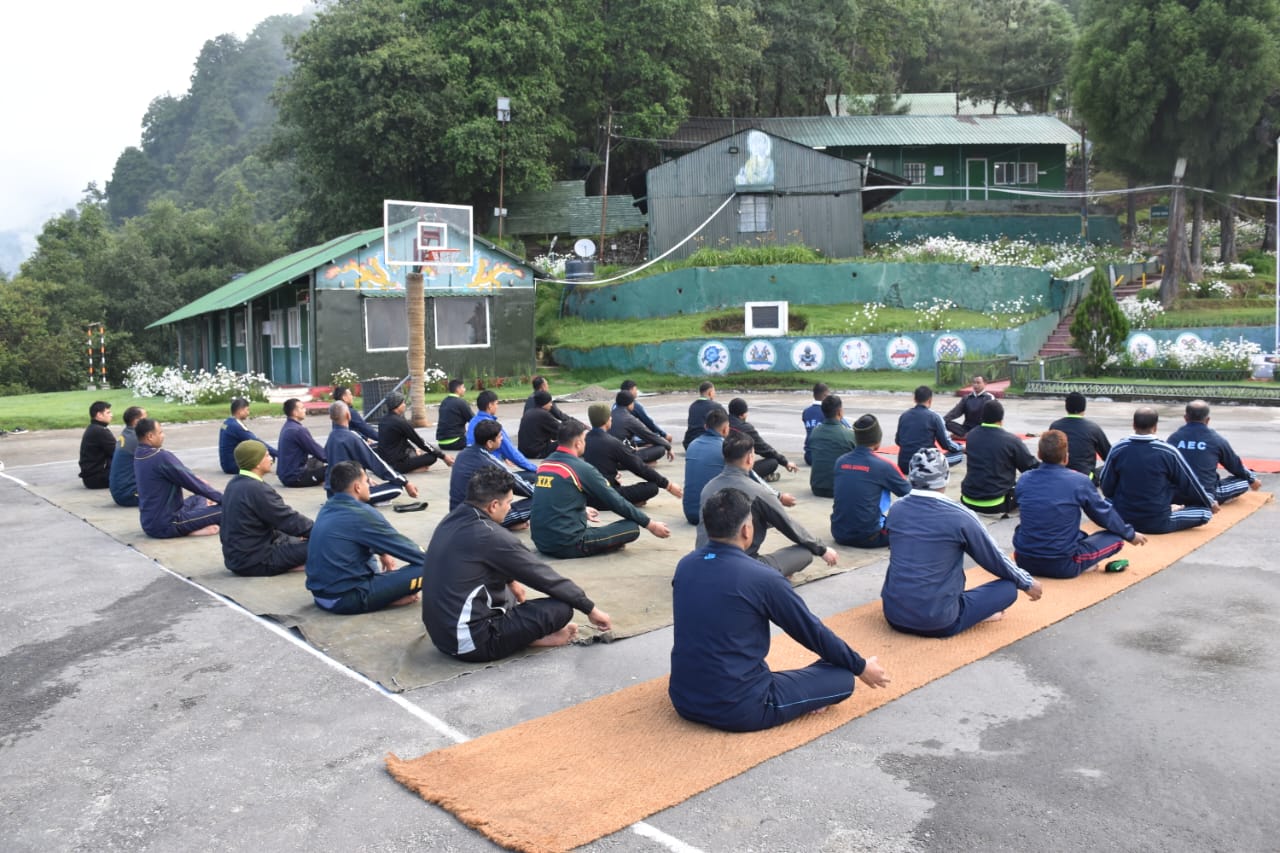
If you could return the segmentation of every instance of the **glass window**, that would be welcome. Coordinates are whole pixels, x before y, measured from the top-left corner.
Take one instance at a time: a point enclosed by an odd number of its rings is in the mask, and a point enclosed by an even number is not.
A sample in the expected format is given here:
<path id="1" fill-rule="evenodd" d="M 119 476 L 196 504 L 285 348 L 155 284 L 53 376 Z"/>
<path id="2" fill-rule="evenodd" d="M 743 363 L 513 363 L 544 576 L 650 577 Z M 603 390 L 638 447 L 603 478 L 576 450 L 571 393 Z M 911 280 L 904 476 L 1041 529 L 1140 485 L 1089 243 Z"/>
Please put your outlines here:
<path id="1" fill-rule="evenodd" d="M 270 312 L 270 344 L 272 348 L 284 348 L 285 344 L 284 311 L 280 309 L 275 309 Z"/>
<path id="2" fill-rule="evenodd" d="M 903 169 L 902 176 L 913 184 L 921 184 L 925 183 L 926 173 L 926 164 L 915 162 L 903 164 Z"/>
<path id="3" fill-rule="evenodd" d="M 387 297 L 369 298 L 362 299 L 364 310 L 366 351 L 408 350 L 408 331 L 406 299 L 402 297 Z"/>
<path id="4" fill-rule="evenodd" d="M 234 322 L 235 345 L 239 347 L 244 347 L 246 343 L 245 317 L 243 313 L 235 315 Z"/>
<path id="5" fill-rule="evenodd" d="M 1020 162 L 1018 165 L 1018 183 L 1023 184 L 1034 184 L 1038 183 L 1038 164 L 1034 162 Z"/>
<path id="6" fill-rule="evenodd" d="M 738 232 L 743 233 L 753 233 L 768 232 L 772 230 L 771 215 L 772 196 L 747 194 L 739 196 L 738 215 Z"/>
<path id="7" fill-rule="evenodd" d="M 490 332 L 489 299 L 482 297 L 457 297 L 453 298 L 436 298 L 432 300 L 435 327 L 434 331 L 436 347 L 440 349 L 490 346 Z"/>
<path id="8" fill-rule="evenodd" d="M 228 347 L 230 342 L 228 320 L 225 314 L 219 316 L 219 336 L 220 346 L 224 348 Z"/>
<path id="9" fill-rule="evenodd" d="M 288 309 L 287 313 L 288 345 L 291 348 L 299 348 L 301 345 L 300 310 L 296 306 Z"/>

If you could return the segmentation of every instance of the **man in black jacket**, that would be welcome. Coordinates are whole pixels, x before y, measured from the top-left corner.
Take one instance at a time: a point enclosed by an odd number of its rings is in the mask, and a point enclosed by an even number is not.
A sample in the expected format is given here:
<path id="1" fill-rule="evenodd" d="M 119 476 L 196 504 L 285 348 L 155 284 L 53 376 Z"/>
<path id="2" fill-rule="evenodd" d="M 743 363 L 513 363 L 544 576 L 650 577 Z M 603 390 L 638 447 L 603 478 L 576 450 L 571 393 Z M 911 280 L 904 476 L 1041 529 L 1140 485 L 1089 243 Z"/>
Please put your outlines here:
<path id="1" fill-rule="evenodd" d="M 943 416 L 946 429 L 955 436 L 962 438 L 982 423 L 983 408 L 987 402 L 995 399 L 994 395 L 985 390 L 986 384 L 983 376 L 976 375 L 971 378 L 971 390 L 960 399 L 952 409 Z"/>
<path id="2" fill-rule="evenodd" d="M 537 402 L 539 392 L 545 392 L 551 404 L 547 411 L 556 418 L 557 422 L 562 422 L 569 417 L 555 404 L 554 399 L 550 392 L 548 380 L 543 375 L 536 375 L 531 379 L 531 384 L 533 393 L 527 398 L 524 407 L 525 411 L 535 407 L 541 408 L 545 405 Z"/>
<path id="3" fill-rule="evenodd" d="M 272 460 L 265 444 L 257 440 L 248 440 L 238 444 L 233 454 L 240 471 L 228 483 L 223 492 L 221 525 L 219 530 L 225 566 L 232 572 L 244 576 L 270 576 L 303 569 L 307 555 L 307 540 L 313 525 L 312 520 L 287 506 L 276 491 L 261 478 L 271 470 Z"/>
<path id="4" fill-rule="evenodd" d="M 776 482 L 781 478 L 780 467 L 794 474 L 799 468 L 763 439 L 754 425 L 748 423 L 748 405 L 744 398 L 734 398 L 728 405 L 730 432 L 742 432 L 752 440 L 755 459 L 754 470 L 759 477 L 768 482 Z"/>
<path id="5" fill-rule="evenodd" d="M 437 444 L 444 450 L 460 450 L 466 446 L 466 428 L 474 414 L 470 406 L 464 398 L 465 384 L 461 379 L 453 378 L 448 383 L 448 392 L 439 405 L 436 434 Z"/>
<path id="6" fill-rule="evenodd" d="M 975 512 L 994 515 L 1008 514 L 1017 508 L 1015 489 L 1018 474 L 1037 467 L 1039 463 L 1027 448 L 1022 438 L 1003 429 L 1004 410 L 1000 401 L 990 400 L 984 405 L 981 423 L 967 434 L 967 470 L 961 485 L 961 503 Z"/>
<path id="7" fill-rule="evenodd" d="M 601 473 L 613 488 L 632 504 L 639 506 L 656 496 L 659 491 L 664 489 L 677 498 L 683 497 L 683 490 L 645 462 L 642 456 L 629 444 L 619 439 L 611 430 L 612 416 L 623 409 L 615 408 L 612 414 L 607 404 L 597 403 L 588 408 L 588 418 L 593 428 L 586 434 L 586 447 L 582 457 Z M 626 486 L 621 485 L 618 479 L 618 470 L 627 470 L 641 478 L 641 482 Z"/>
<path id="8" fill-rule="evenodd" d="M 388 412 L 380 421 L 378 431 L 378 454 L 397 471 L 403 474 L 429 467 L 438 460 L 443 460 L 447 466 L 452 466 L 453 458 L 424 440 L 404 416 L 406 401 L 400 393 L 394 392 L 387 396 L 386 404 Z M 422 453 L 415 451 L 414 447 L 420 448 Z"/>
<path id="9" fill-rule="evenodd" d="M 466 502 L 456 507 L 437 526 L 424 558 L 422 619 L 435 647 L 446 654 L 470 662 L 495 661 L 530 646 L 561 646 L 570 643 L 579 631 L 572 619 L 574 609 L 583 612 L 595 628 L 604 633 L 613 627 L 609 615 L 597 607 L 578 585 L 558 574 L 501 525 L 512 503 L 513 476 L 496 466 L 486 466 L 477 470 L 468 483 Z M 549 597 L 526 600 L 525 584 Z"/>
<path id="10" fill-rule="evenodd" d="M 82 436 L 79 454 L 79 476 L 87 489 L 108 489 L 112 457 L 116 448 L 116 441 L 110 430 L 112 415 L 111 405 L 104 401 L 95 401 L 90 408 L 90 421 Z"/>
<path id="11" fill-rule="evenodd" d="M 530 400 L 532 404 L 525 407 L 517 433 L 517 448 L 528 459 L 542 459 L 554 451 L 557 445 L 556 440 L 561 421 L 554 413 L 554 404 L 550 393 L 545 390 L 538 390 L 532 396 Z"/>
<path id="12" fill-rule="evenodd" d="M 615 398 L 615 403 L 611 415 L 611 424 L 608 428 L 611 435 L 634 446 L 643 462 L 654 463 L 666 456 L 668 460 L 674 460 L 671 442 L 663 435 L 649 429 L 635 413 L 635 395 L 627 391 L 619 391 Z"/>
<path id="13" fill-rule="evenodd" d="M 713 382 L 708 380 L 701 383 L 699 387 L 699 397 L 690 406 L 688 411 L 687 428 L 682 444 L 686 450 L 693 441 L 704 433 L 706 417 L 709 411 L 716 409 L 724 411 L 724 407 L 715 400 L 716 389 Z"/>

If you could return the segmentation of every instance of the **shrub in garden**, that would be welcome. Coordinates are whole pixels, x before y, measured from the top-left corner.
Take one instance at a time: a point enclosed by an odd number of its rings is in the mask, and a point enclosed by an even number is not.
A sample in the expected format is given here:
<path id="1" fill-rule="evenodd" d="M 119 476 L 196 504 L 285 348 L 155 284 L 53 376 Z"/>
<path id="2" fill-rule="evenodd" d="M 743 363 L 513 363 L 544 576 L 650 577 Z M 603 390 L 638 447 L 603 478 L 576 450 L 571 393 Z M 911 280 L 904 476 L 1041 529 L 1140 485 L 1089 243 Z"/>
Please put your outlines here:
<path id="1" fill-rule="evenodd" d="M 1089 372 L 1097 374 L 1112 354 L 1121 352 L 1130 329 L 1129 321 L 1117 303 L 1106 275 L 1101 268 L 1095 268 L 1088 293 L 1078 306 L 1070 328 L 1073 346 L 1081 352 L 1086 361 Z"/>

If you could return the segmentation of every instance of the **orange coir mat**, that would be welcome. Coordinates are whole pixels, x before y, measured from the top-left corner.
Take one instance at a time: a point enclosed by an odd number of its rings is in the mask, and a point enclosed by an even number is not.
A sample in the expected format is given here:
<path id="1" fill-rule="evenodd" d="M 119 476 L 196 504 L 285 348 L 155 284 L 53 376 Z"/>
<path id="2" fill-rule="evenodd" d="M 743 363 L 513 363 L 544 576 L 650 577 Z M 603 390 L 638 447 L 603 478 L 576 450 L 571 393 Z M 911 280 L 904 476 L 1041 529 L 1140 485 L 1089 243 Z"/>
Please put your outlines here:
<path id="1" fill-rule="evenodd" d="M 871 691 L 859 682 L 853 697 L 822 714 L 807 716 L 771 730 L 745 734 L 729 734 L 680 719 L 667 700 L 665 676 L 408 761 L 389 754 L 386 765 L 394 778 L 502 846 L 521 851 L 563 851 L 584 845 L 688 799 L 771 758 L 809 742 L 855 718 L 1104 599 L 1164 569 L 1261 508 L 1273 496 L 1250 491 L 1224 507 L 1207 526 L 1152 538 L 1147 546 L 1123 549 L 1131 567 L 1120 575 L 1091 571 L 1073 580 L 1044 580 L 1045 595 L 1035 603 L 1021 596 L 1000 622 L 981 624 L 956 637 L 938 640 L 899 634 L 886 627 L 878 601 L 832 616 L 826 623 L 864 656 L 877 655 L 893 680 L 888 687 Z M 806 666 L 814 655 L 784 635 L 775 636 L 768 662 L 774 670 Z M 611 768 L 592 785 L 494 784 L 494 780 L 541 780 L 593 765 Z M 991 579 L 984 569 L 969 569 L 970 587 Z"/>

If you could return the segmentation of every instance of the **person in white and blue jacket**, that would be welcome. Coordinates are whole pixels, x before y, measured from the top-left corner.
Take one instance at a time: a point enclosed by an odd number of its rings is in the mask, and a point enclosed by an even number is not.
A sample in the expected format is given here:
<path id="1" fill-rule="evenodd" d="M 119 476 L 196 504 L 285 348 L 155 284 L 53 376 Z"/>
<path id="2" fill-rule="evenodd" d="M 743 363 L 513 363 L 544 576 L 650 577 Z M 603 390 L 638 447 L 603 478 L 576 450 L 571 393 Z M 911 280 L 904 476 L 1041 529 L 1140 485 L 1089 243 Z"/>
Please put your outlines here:
<path id="1" fill-rule="evenodd" d="M 884 616 L 891 627 L 901 632 L 939 638 L 954 636 L 980 622 L 999 620 L 1021 590 L 1033 601 L 1041 598 L 1042 585 L 1005 555 L 975 513 L 944 495 L 950 473 L 946 457 L 935 447 L 921 449 L 912 457 L 907 475 L 913 490 L 889 509 L 886 526 L 889 531 L 890 559 L 881 593 Z M 965 560 L 966 554 L 999 579 L 965 591 Z"/>
<path id="2" fill-rule="evenodd" d="M 1209 427 L 1211 409 L 1204 400 L 1194 400 L 1186 405 L 1183 426 L 1170 435 L 1168 442 L 1180 452 L 1205 490 L 1221 504 L 1240 496 L 1246 491 L 1259 489 L 1261 484 L 1255 475 L 1245 466 L 1226 439 Z M 1220 478 L 1218 472 L 1219 465 L 1232 476 Z M 1176 495 L 1175 501 L 1184 496 Z M 1191 503 L 1190 499 L 1180 502 Z"/>

